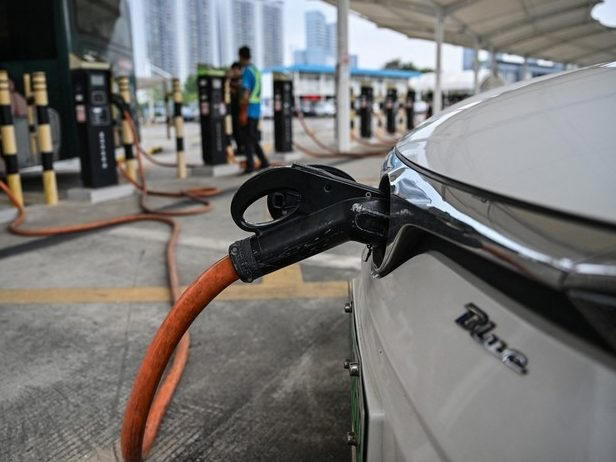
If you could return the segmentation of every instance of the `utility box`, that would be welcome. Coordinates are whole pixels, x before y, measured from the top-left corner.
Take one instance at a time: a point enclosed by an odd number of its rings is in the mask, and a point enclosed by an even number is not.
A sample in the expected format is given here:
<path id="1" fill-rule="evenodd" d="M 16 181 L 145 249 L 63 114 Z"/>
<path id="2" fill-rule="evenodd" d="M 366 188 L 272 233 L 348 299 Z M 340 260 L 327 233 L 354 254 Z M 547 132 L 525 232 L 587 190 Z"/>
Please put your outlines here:
<path id="1" fill-rule="evenodd" d="M 362 138 L 371 138 L 372 134 L 372 122 L 373 92 L 372 86 L 362 85 L 361 88 L 359 105 L 360 119 L 360 134 Z"/>
<path id="2" fill-rule="evenodd" d="M 415 128 L 414 120 L 415 114 L 414 104 L 416 95 L 415 90 L 409 88 L 407 91 L 405 103 L 406 119 L 406 125 L 408 130 L 411 130 Z"/>
<path id="3" fill-rule="evenodd" d="M 84 186 L 90 188 L 98 188 L 117 184 L 118 180 L 116 167 L 115 152 L 111 106 L 111 76 L 108 64 L 97 62 L 73 61 L 71 72 L 73 108 L 77 131 L 77 142 L 81 165 L 81 178 Z"/>
<path id="4" fill-rule="evenodd" d="M 294 149 L 292 145 L 293 141 L 292 131 L 293 127 L 293 84 L 289 76 L 281 73 L 275 73 L 273 77 L 273 100 L 274 122 L 274 134 L 275 148 L 276 152 L 290 152 Z"/>
<path id="5" fill-rule="evenodd" d="M 225 126 L 225 116 L 227 111 L 224 98 L 224 85 L 225 75 L 224 71 L 210 68 L 203 66 L 198 66 L 197 79 L 199 102 L 200 124 L 201 134 L 202 154 L 203 160 L 205 165 L 218 165 L 227 163 L 226 151 Z"/>
<path id="6" fill-rule="evenodd" d="M 396 132 L 396 127 L 397 99 L 397 90 L 394 86 L 387 89 L 385 101 L 386 127 L 388 133 L 393 134 Z"/>

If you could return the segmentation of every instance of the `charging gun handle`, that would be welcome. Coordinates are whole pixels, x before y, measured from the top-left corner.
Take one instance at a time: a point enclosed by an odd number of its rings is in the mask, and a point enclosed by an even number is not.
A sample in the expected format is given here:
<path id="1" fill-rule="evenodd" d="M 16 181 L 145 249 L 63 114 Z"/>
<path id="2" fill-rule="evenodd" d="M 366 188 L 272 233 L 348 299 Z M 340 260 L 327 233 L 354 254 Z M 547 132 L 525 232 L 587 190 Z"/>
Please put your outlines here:
<path id="1" fill-rule="evenodd" d="M 245 282 L 251 282 L 257 278 L 349 241 L 355 241 L 367 244 L 378 244 L 386 239 L 388 226 L 387 203 L 385 196 L 379 190 L 314 167 L 294 165 L 266 170 L 250 179 L 236 192 L 231 205 L 231 212 L 234 220 L 242 229 L 255 232 L 253 236 L 233 243 L 229 249 L 229 254 L 238 275 Z M 268 223 L 248 224 L 244 217 L 245 210 L 257 200 L 267 195 L 269 209 L 274 220 Z"/>

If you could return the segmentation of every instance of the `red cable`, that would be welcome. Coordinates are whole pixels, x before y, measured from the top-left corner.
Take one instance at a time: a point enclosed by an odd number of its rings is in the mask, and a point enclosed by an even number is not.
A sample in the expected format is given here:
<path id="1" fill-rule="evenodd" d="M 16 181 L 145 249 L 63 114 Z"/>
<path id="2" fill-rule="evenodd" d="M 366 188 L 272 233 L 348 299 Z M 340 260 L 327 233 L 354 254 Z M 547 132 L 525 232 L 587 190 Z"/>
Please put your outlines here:
<path id="1" fill-rule="evenodd" d="M 238 279 L 230 258 L 226 256 L 201 274 L 182 294 L 161 325 L 149 346 L 138 372 L 125 410 L 121 433 L 121 444 L 122 454 L 125 462 L 140 462 L 149 450 L 144 440 L 144 435 L 149 429 L 149 422 L 152 417 L 165 413 L 153 401 L 157 387 L 171 356 L 197 315 L 224 289 Z"/>

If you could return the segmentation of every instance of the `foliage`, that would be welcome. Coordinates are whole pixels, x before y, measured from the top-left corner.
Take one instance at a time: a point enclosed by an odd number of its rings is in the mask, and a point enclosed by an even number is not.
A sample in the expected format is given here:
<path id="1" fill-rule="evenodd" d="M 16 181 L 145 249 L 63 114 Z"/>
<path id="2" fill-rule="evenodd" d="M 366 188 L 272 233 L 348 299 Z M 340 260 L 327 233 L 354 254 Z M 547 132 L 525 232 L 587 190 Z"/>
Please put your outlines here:
<path id="1" fill-rule="evenodd" d="M 197 78 L 196 74 L 190 74 L 186 79 L 184 83 L 183 94 L 183 102 L 185 103 L 196 102 L 198 99 L 197 82 Z"/>
<path id="2" fill-rule="evenodd" d="M 383 69 L 403 70 L 412 71 L 418 71 L 424 73 L 433 72 L 433 69 L 428 67 L 422 68 L 415 66 L 413 62 L 409 61 L 410 62 L 404 62 L 399 58 L 389 61 L 384 64 Z"/>

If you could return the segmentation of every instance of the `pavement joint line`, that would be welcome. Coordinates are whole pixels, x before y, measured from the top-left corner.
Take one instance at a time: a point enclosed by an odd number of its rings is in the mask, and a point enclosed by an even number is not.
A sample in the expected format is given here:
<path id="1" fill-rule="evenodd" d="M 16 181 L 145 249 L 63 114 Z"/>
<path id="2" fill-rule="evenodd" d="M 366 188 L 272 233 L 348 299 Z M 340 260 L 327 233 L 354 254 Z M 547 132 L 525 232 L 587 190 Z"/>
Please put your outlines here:
<path id="1" fill-rule="evenodd" d="M 152 302 L 171 302 L 171 293 L 167 287 L 153 286 L 128 287 L 40 288 L 20 288 L 0 289 L 0 304 L 56 304 L 101 303 Z M 235 284 L 229 287 L 218 296 L 217 300 L 233 301 L 240 300 L 294 299 L 342 298 L 347 295 L 347 281 L 342 280 L 318 282 L 304 282 L 299 264 L 295 264 L 263 277 L 263 283 L 257 284 Z"/>

